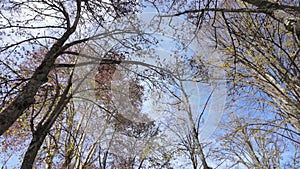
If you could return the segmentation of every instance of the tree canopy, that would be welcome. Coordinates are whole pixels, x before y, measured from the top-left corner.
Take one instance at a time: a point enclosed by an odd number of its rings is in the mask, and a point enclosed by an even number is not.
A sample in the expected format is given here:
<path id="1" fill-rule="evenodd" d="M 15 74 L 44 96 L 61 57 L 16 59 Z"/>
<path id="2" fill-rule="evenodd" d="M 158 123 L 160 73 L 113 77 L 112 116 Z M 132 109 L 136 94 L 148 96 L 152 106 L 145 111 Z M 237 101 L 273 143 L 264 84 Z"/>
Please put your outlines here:
<path id="1" fill-rule="evenodd" d="M 299 1 L 295 0 L 186 0 L 178 1 L 156 0 L 135 1 L 123 0 L 51 0 L 2 0 L 0 4 L 0 134 L 1 149 L 0 162 L 2 167 L 16 166 L 23 168 L 185 168 L 299 168 L 300 110 L 300 59 L 299 54 L 300 34 Z"/>

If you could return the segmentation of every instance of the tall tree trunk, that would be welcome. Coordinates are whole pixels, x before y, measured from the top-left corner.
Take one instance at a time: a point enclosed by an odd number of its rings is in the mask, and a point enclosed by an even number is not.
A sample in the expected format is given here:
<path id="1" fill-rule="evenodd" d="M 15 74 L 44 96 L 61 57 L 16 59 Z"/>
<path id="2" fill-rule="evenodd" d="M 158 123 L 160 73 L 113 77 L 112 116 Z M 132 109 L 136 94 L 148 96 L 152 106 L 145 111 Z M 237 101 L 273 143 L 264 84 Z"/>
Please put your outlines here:
<path id="1" fill-rule="evenodd" d="M 44 124 L 41 124 L 43 121 L 38 124 L 36 131 L 33 132 L 33 137 L 29 146 L 23 159 L 23 163 L 22 164 L 21 169 L 30 169 L 33 167 L 34 161 L 39 150 L 43 143 L 46 136 L 58 117 L 59 117 L 59 114 L 63 111 L 65 107 L 68 103 L 71 97 L 72 96 L 68 96 L 69 91 L 72 85 L 71 81 L 72 77 L 72 75 L 69 79 L 68 84 L 56 106 L 51 114 L 47 120 Z"/>
<path id="2" fill-rule="evenodd" d="M 45 138 L 48 132 L 44 132 L 40 133 L 39 132 L 35 132 L 35 134 L 33 134 L 33 137 L 29 146 L 23 159 L 23 163 L 22 164 L 21 169 L 29 169 L 33 168 L 33 165 L 37 154 L 39 150 L 42 145 Z"/>
<path id="3" fill-rule="evenodd" d="M 41 85 L 47 82 L 49 72 L 53 69 L 56 58 L 62 53 L 65 49 L 63 45 L 74 32 L 75 32 L 77 24 L 78 24 L 81 11 L 81 0 L 77 0 L 77 11 L 76 18 L 73 24 L 74 25 L 67 30 L 59 40 L 54 44 L 46 55 L 40 66 L 36 69 L 29 81 L 23 89 L 23 90 L 16 98 L 11 104 L 0 113 L 0 136 L 24 113 L 24 111 L 28 108 L 35 102 L 34 97 Z"/>

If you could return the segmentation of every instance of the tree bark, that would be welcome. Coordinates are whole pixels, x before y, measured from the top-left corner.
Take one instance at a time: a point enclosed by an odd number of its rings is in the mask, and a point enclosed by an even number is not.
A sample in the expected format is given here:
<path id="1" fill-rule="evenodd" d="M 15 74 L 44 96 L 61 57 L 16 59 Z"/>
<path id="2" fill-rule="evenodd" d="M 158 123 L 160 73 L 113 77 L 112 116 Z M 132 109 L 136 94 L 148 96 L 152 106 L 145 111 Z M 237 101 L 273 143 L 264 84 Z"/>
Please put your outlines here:
<path id="1" fill-rule="evenodd" d="M 296 18 L 283 10 L 290 7 L 288 6 L 280 5 L 280 4 L 272 2 L 268 0 L 242 0 L 260 9 L 266 9 L 268 10 L 264 13 L 268 15 L 269 15 L 275 19 L 276 20 L 284 24 L 286 27 L 288 31 L 294 32 L 297 25 L 297 20 L 299 23 L 299 19 Z"/>
<path id="2" fill-rule="evenodd" d="M 23 163 L 22 164 L 21 169 L 29 169 L 33 168 L 33 163 L 34 165 L 35 158 L 39 150 L 42 145 L 45 138 L 48 132 L 45 132 L 41 133 L 37 133 L 33 134 L 33 137 L 29 146 L 23 159 Z"/>
<path id="3" fill-rule="evenodd" d="M 10 105 L 1 112 L 0 117 L 0 136 L 24 113 L 24 111 L 32 105 L 35 101 L 34 97 L 41 85 L 48 81 L 47 77 L 50 71 L 53 69 L 56 58 L 65 50 L 63 45 L 67 41 L 71 34 L 75 32 L 77 24 L 78 24 L 81 10 L 80 6 L 81 0 L 77 0 L 77 11 L 76 18 L 72 27 L 70 27 L 56 43 L 51 47 L 50 51 L 46 54 L 44 59 L 39 67 L 35 71 L 31 78 L 22 91 Z"/>
<path id="4" fill-rule="evenodd" d="M 67 96 L 71 86 L 71 78 L 73 77 L 70 77 L 68 84 L 55 108 L 47 120 L 44 124 L 39 124 L 37 127 L 36 131 L 34 131 L 32 140 L 25 154 L 21 168 L 22 169 L 31 169 L 33 166 L 35 159 L 36 156 L 40 148 L 44 141 L 44 140 L 50 129 L 55 122 L 60 113 L 62 112 L 69 101 L 71 97 L 72 96 Z"/>

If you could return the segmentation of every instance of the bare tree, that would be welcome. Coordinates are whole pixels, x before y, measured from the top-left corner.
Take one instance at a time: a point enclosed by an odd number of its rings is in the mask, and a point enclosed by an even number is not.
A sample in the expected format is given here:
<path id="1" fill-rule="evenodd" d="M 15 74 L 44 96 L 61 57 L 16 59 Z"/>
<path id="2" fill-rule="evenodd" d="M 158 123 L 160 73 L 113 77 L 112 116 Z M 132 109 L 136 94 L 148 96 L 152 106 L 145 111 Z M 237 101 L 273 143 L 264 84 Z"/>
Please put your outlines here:
<path id="1" fill-rule="evenodd" d="M 49 72 L 55 68 L 55 61 L 71 47 L 87 41 L 92 37 L 102 36 L 100 35 L 89 34 L 85 36 L 75 38 L 71 37 L 75 32 L 80 33 L 77 29 L 78 27 L 88 23 L 96 23 L 101 26 L 104 18 L 114 18 L 122 16 L 132 12 L 135 5 L 138 5 L 134 2 L 120 2 L 103 3 L 100 1 L 83 1 L 79 0 L 75 2 L 71 1 L 55 1 L 51 2 L 26 0 L 19 2 L 3 2 L 3 8 L 5 12 L 1 12 L 4 24 L 0 28 L 5 32 L 6 36 L 12 36 L 11 33 L 6 33 L 7 32 L 13 32 L 17 31 L 16 33 L 24 36 L 16 42 L 12 41 L 8 42 L 1 47 L 1 52 L 4 57 L 12 54 L 15 48 L 19 48 L 26 52 L 24 44 L 28 43 L 37 46 L 45 47 L 45 43 L 54 41 L 54 44 L 48 48 L 43 59 L 41 60 L 40 64 L 33 73 L 20 92 L 15 96 L 14 101 L 6 105 L 1 112 L 0 117 L 0 131 L 1 135 L 22 115 L 27 108 L 34 103 L 34 96 L 42 84 L 46 83 Z M 12 20 L 9 18 L 16 18 L 16 16 L 22 14 L 25 16 L 18 18 L 21 20 Z M 45 30 L 44 34 L 33 32 L 38 29 Z M 46 20 L 47 23 L 37 24 L 39 20 Z M 6 70 L 7 69 L 11 68 L 6 64 L 4 64 Z M 101 10 L 105 10 L 104 14 L 100 13 Z M 49 20 L 54 21 L 51 23 L 47 22 Z M 31 15 L 27 15 L 30 11 Z"/>
<path id="2" fill-rule="evenodd" d="M 283 122 L 280 127 L 272 119 L 268 122 L 264 119 L 260 117 L 256 118 L 252 118 L 248 115 L 240 115 L 238 116 L 233 113 L 230 113 L 224 122 L 221 126 L 222 132 L 218 132 L 220 136 L 216 144 L 219 145 L 212 149 L 211 157 L 220 162 L 221 166 L 232 168 L 235 167 L 260 168 L 284 168 L 288 167 L 297 169 L 298 165 L 295 159 L 298 155 L 299 151 L 298 147 L 299 143 L 296 138 L 300 137 L 295 132 L 293 138 L 287 133 Z"/>
<path id="3" fill-rule="evenodd" d="M 186 15 L 193 22 L 201 27 L 207 23 L 212 25 L 211 32 L 211 37 L 215 39 L 217 48 L 222 51 L 228 56 L 224 59 L 226 66 L 231 68 L 228 75 L 233 81 L 233 87 L 252 87 L 265 98 L 263 102 L 276 109 L 278 114 L 285 118 L 295 129 L 299 131 L 299 86 L 299 61 L 298 52 L 299 20 L 296 16 L 300 9 L 294 1 L 282 2 L 247 0 L 239 2 L 226 0 L 221 2 L 213 1 L 200 1 L 197 6 L 191 6 L 198 3 L 196 1 L 186 2 L 187 9 L 176 8 L 178 4 L 173 2 L 172 7 L 174 13 L 166 16 L 173 16 Z M 240 92 L 234 91 L 235 94 Z"/>
<path id="4" fill-rule="evenodd" d="M 211 72 L 207 71 L 207 65 L 213 66 L 208 62 L 202 62 L 202 58 L 192 59 L 188 56 L 179 56 L 181 51 L 188 51 L 187 47 L 180 47 L 170 55 L 176 64 L 160 62 L 165 57 L 154 55 L 150 50 L 160 41 L 140 31 L 131 31 L 139 23 L 129 20 L 120 27 L 107 28 L 106 24 L 139 11 L 143 6 L 135 1 L 107 1 L 67 0 L 63 1 L 21 0 L 21 1 L 1 1 L 0 24 L 1 43 L 0 68 L 2 73 L 0 77 L 0 134 L 6 140 L 22 144 L 19 149 L 30 141 L 21 168 L 30 168 L 44 164 L 46 168 L 59 167 L 81 168 L 96 167 L 105 168 L 109 167 L 116 168 L 171 167 L 170 163 L 181 148 L 165 140 L 165 145 L 158 144 L 158 140 L 163 140 L 167 130 L 161 131 L 156 122 L 141 113 L 144 90 L 161 90 L 155 101 L 162 102 L 162 95 L 168 95 L 173 102 L 168 104 L 172 111 L 170 115 L 185 112 L 185 124 L 174 124 L 184 128 L 178 136 L 194 167 L 199 168 L 200 161 L 204 168 L 210 168 L 208 162 L 215 153 L 230 157 L 231 166 L 242 165 L 250 168 L 297 167 L 300 124 L 300 85 L 299 50 L 300 22 L 298 16 L 300 9 L 296 1 L 246 0 L 239 1 L 231 0 L 171 1 L 144 1 L 147 5 L 152 4 L 161 14 L 161 18 L 172 18 L 183 15 L 195 26 L 194 35 L 203 30 L 214 43 L 215 49 L 223 55 L 223 67 L 227 72 L 230 100 L 228 105 L 241 115 L 250 112 L 252 116 L 248 121 L 242 118 L 234 118 L 226 125 L 221 145 L 214 149 L 207 148 L 199 136 L 199 125 L 203 115 L 195 114 L 191 107 L 192 101 L 183 84 L 186 81 L 207 83 Z M 75 68 L 93 65 L 98 72 L 92 78 L 95 85 L 95 100 L 76 96 L 78 89 L 72 87 L 74 80 L 79 84 L 88 76 L 74 74 Z M 142 49 L 149 50 L 141 58 L 156 58 L 159 66 L 127 58 Z M 281 159 L 288 150 L 286 141 L 292 144 L 296 154 L 283 165 Z M 128 93 L 123 91 L 125 84 L 113 84 L 112 79 L 117 77 L 129 83 Z M 79 95 L 89 94 L 90 87 L 84 85 Z M 189 39 L 188 34 L 180 35 L 176 34 L 176 38 Z M 138 71 L 129 65 L 142 66 L 144 71 Z M 74 105 L 76 99 L 82 99 L 82 104 Z M 220 157 L 212 160 L 227 161 Z M 252 120 L 255 116 L 259 116 L 260 120 Z M 9 145 L 5 143 L 2 149 L 6 149 Z M 181 91 L 182 99 L 176 94 Z M 120 104 L 127 99 L 128 104 Z M 84 105 L 87 101 L 92 107 Z M 80 112 L 74 110 L 81 106 Z M 177 86 L 177 92 L 171 89 Z M 163 24 L 158 19 L 156 24 Z M 108 44 L 115 41 L 117 45 Z M 141 85 L 141 81 L 148 86 Z M 204 55 L 205 51 L 199 54 Z"/>

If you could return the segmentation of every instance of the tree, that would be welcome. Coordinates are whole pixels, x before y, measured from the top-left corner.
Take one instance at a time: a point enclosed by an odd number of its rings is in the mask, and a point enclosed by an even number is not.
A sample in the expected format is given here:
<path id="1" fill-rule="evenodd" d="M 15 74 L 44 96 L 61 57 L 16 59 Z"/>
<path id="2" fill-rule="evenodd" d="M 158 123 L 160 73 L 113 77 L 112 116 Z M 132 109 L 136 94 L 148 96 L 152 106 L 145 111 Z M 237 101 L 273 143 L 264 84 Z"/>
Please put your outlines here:
<path id="1" fill-rule="evenodd" d="M 299 141 L 296 140 L 300 136 L 295 132 L 292 136 L 287 133 L 285 124 L 283 122 L 279 127 L 273 119 L 267 120 L 261 117 L 254 118 L 250 115 L 237 115 L 232 112 L 227 114 L 227 118 L 223 122 L 220 128 L 222 131 L 218 133 L 216 145 L 218 146 L 213 146 L 211 156 L 215 161 L 219 161 L 221 165 L 227 168 L 241 167 L 252 168 L 297 168 L 299 164 L 297 160 L 299 152 Z"/>
<path id="2" fill-rule="evenodd" d="M 200 1 L 198 5 L 196 1 L 184 2 L 186 9 L 179 8 L 180 3 L 174 3 L 170 8 L 174 14 L 164 16 L 175 16 L 186 15 L 193 23 L 198 24 L 200 28 L 206 24 L 212 24 L 211 36 L 216 42 L 217 49 L 223 51 L 228 57 L 224 58 L 226 66 L 230 67 L 229 74 L 233 82 L 233 87 L 252 87 L 262 94 L 265 99 L 265 103 L 277 110 L 277 113 L 286 119 L 296 130 L 300 131 L 299 112 L 299 72 L 298 41 L 299 19 L 295 15 L 300 11 L 295 1 L 284 2 L 275 2 L 266 0 L 262 1 L 251 0 L 235 1 L 226 0 L 219 3 L 216 1 Z M 153 5 L 159 6 L 157 3 Z M 237 91 L 232 93 L 238 93 Z"/>
<path id="3" fill-rule="evenodd" d="M 33 166 L 83 168 L 144 168 L 167 168 L 172 166 L 172 161 L 180 159 L 178 155 L 184 150 L 194 168 L 200 167 L 200 160 L 205 169 L 210 167 L 208 161 L 213 160 L 221 164 L 225 161 L 233 166 L 242 165 L 250 168 L 297 167 L 300 124 L 299 109 L 300 102 L 299 33 L 300 22 L 297 16 L 300 10 L 295 1 L 244 0 L 240 1 L 228 0 L 177 1 L 171 2 L 158 0 L 149 2 L 121 1 L 42 1 L 22 0 L 17 2 L 11 1 L 1 1 L 0 24 L 1 44 L 0 67 L 1 71 L 0 80 L 0 112 L 0 135 L 10 144 L 24 142 L 16 151 L 28 145 L 21 168 L 32 168 Z M 203 58 L 208 60 L 204 49 L 195 57 L 190 57 L 189 45 L 185 46 L 186 41 L 199 38 L 198 36 L 190 37 L 187 32 L 179 36 L 180 31 L 186 29 L 189 33 L 188 26 L 172 25 L 172 20 L 182 14 L 195 26 L 194 35 L 203 30 L 215 44 L 215 50 L 223 55 L 222 66 L 227 72 L 227 77 L 220 80 L 227 80 L 229 89 L 228 111 L 236 111 L 240 116 L 227 120 L 221 137 L 214 137 L 222 140 L 222 144 L 206 145 L 200 136 L 199 126 L 203 116 L 194 112 L 191 107 L 193 101 L 187 94 L 184 82 L 207 83 L 214 78 L 208 68 L 220 69 L 219 65 L 212 64 L 211 61 L 203 62 Z M 157 55 L 153 50 L 157 49 L 161 40 L 157 34 L 142 31 L 143 24 L 132 19 L 139 10 L 143 10 L 143 4 L 152 4 L 162 16 L 152 20 L 150 26 L 164 25 L 163 18 L 171 18 L 167 25 L 173 28 L 171 36 L 179 39 L 175 49 L 170 49 L 172 61 L 167 61 L 161 53 Z M 166 105 L 157 108 L 170 108 L 162 111 L 170 113 L 157 121 L 142 113 L 143 103 L 147 99 Z M 285 157 L 288 148 L 286 142 L 291 143 L 296 155 L 284 165 L 280 157 Z M 173 143 L 168 135 L 169 129 L 173 129 L 181 141 Z M 186 118 L 183 122 L 174 118 L 182 112 Z M 91 66 L 81 73 L 76 73 L 76 68 Z M 153 94 L 151 99 L 143 97 L 146 92 Z M 85 84 L 84 80 L 92 80 L 94 86 Z M 246 121 L 243 116 L 247 113 L 252 115 Z M 98 70 L 92 77 L 89 70 Z M 147 63 L 147 59 L 154 59 L 153 64 Z M 123 17 L 130 18 L 125 21 L 117 20 Z M 211 59 L 216 55 L 209 52 Z M 109 24 L 115 21 L 121 25 Z M 2 148 L 9 148 L 7 142 Z M 225 157 L 215 157 L 223 153 Z M 94 99 L 90 92 L 96 94 Z M 229 161 L 223 158 L 232 157 Z M 117 78 L 122 82 L 114 82 Z M 202 41 L 207 42 L 202 35 Z M 134 60 L 137 55 L 140 59 Z"/>
<path id="4" fill-rule="evenodd" d="M 49 81 L 41 86 L 35 96 L 35 101 L 33 105 L 23 114 L 21 119 L 14 126 L 13 132 L 19 136 L 24 135 L 27 137 L 14 137 L 11 132 L 6 132 L 6 139 L 16 143 L 15 141 L 24 141 L 26 146 L 26 141 L 30 141 L 29 135 L 32 133 L 33 137 L 29 146 L 28 150 L 25 152 L 25 156 L 23 162 L 23 167 L 26 167 L 26 165 L 32 165 L 38 151 L 50 129 L 63 110 L 69 99 L 66 99 L 67 90 L 70 88 L 70 81 L 68 78 L 69 75 L 68 70 L 63 70 L 57 69 L 49 73 Z M 40 60 L 45 51 L 41 49 L 40 51 L 32 54 L 27 53 L 27 57 L 32 57 L 31 61 L 25 60 L 21 63 L 20 67 L 22 71 L 26 72 L 30 72 L 34 70 L 36 66 L 34 62 Z M 16 145 L 16 147 L 23 148 L 24 143 L 19 145 Z M 72 60 L 70 57 L 64 56 L 60 58 L 68 59 Z M 63 79 L 67 79 L 69 82 L 65 83 L 60 80 Z M 23 74 L 24 78 L 31 75 Z"/>
<path id="5" fill-rule="evenodd" d="M 227 72 L 228 82 L 230 89 L 229 95 L 231 99 L 228 107 L 238 107 L 234 111 L 243 114 L 250 111 L 252 116 L 267 116 L 263 124 L 276 128 L 276 130 L 285 130 L 284 132 L 291 133 L 286 136 L 275 132 L 275 136 L 291 139 L 298 136 L 300 120 L 299 113 L 299 57 L 298 55 L 299 51 L 299 31 L 299 19 L 297 16 L 299 9 L 295 1 L 257 1 L 255 0 L 235 1 L 226 0 L 221 2 L 217 1 L 185 1 L 170 3 L 157 3 L 158 1 L 153 2 L 153 5 L 167 14 L 163 14 L 164 17 L 184 16 L 198 26 L 199 30 L 208 25 L 213 25 L 210 28 L 210 37 L 215 41 L 216 49 L 222 51 L 224 64 L 223 66 Z M 260 166 L 269 166 L 265 163 Z M 287 127 L 282 127 L 283 122 Z M 274 119 L 271 123 L 269 118 Z"/>
<path id="6" fill-rule="evenodd" d="M 62 79 L 57 79 L 55 94 L 52 102 L 49 107 L 43 107 L 43 104 L 47 103 L 47 93 L 54 89 L 48 88 L 44 89 L 45 83 L 49 81 L 49 75 L 51 71 L 57 71 L 56 63 L 68 53 L 72 55 L 79 55 L 78 51 L 70 49 L 74 46 L 87 41 L 92 37 L 97 37 L 102 36 L 89 34 L 85 36 L 78 36 L 74 38 L 70 35 L 81 32 L 76 28 L 80 25 L 95 23 L 101 26 L 101 22 L 103 22 L 103 17 L 110 19 L 114 19 L 125 15 L 132 12 L 132 8 L 138 4 L 134 2 L 117 2 L 105 3 L 84 1 L 79 0 L 75 2 L 71 1 L 55 1 L 51 2 L 26 0 L 21 2 L 3 2 L 2 8 L 6 11 L 1 14 L 3 23 L 1 26 L 2 32 L 5 37 L 16 36 L 21 35 L 17 42 L 13 41 L 7 41 L 1 48 L 2 58 L 13 56 L 24 58 L 24 53 L 34 53 L 36 49 L 42 48 L 44 56 L 39 60 L 39 64 L 33 72 L 31 77 L 27 78 L 18 72 L 18 68 L 9 66 L 11 62 L 15 62 L 17 58 L 5 61 L 0 61 L 3 65 L 3 70 L 8 72 L 8 76 L 3 78 L 4 80 L 2 84 L 6 85 L 9 81 L 18 82 L 17 87 L 7 87 L 7 93 L 3 93 L 3 101 L 1 106 L 0 123 L 0 131 L 1 135 L 21 116 L 33 105 L 37 103 L 41 100 L 42 107 L 38 111 L 34 111 L 34 105 L 31 110 L 33 111 L 30 124 L 33 137 L 23 161 L 22 168 L 31 168 L 37 153 L 41 146 L 46 136 L 53 125 L 71 99 L 70 89 L 72 84 L 72 72 L 68 78 L 66 86 L 61 88 L 59 84 Z M 44 35 L 34 32 L 38 29 L 45 30 Z M 41 23 L 37 24 L 41 19 L 47 21 L 51 20 L 51 23 Z M 105 16 L 96 12 L 100 10 L 106 10 Z M 37 118 L 43 109 L 47 109 L 45 114 L 41 114 L 41 118 Z M 32 51 L 26 49 L 27 44 L 31 45 Z M 18 19 L 12 20 L 17 15 L 24 15 Z M 44 99 L 38 98 L 39 92 Z M 53 41 L 53 45 L 49 47 L 47 45 Z M 41 120 L 35 124 L 34 123 L 37 119 Z M 21 49 L 16 53 L 14 49 Z M 93 17 L 93 20 L 88 18 Z"/>
<path id="7" fill-rule="evenodd" d="M 49 72 L 55 68 L 55 62 L 62 54 L 67 53 L 67 49 L 75 45 L 86 42 L 92 37 L 102 36 L 89 34 L 86 36 L 75 38 L 71 37 L 75 32 L 79 33 L 77 29 L 79 25 L 90 23 L 97 23 L 101 25 L 105 17 L 109 17 L 114 18 L 122 16 L 132 12 L 137 3 L 133 2 L 122 2 L 122 1 L 107 3 L 85 1 L 77 0 L 76 2 L 68 1 L 57 1 L 49 2 L 28 0 L 20 2 L 3 2 L 3 9 L 8 12 L 2 13 L 1 12 L 4 23 L 1 28 L 6 36 L 12 36 L 11 32 L 23 35 L 22 39 L 16 42 L 9 42 L 2 47 L 1 50 L 2 55 L 10 56 L 14 51 L 10 49 L 16 48 L 25 49 L 25 44 L 27 43 L 35 45 L 45 46 L 45 41 L 54 40 L 55 42 L 52 46 L 47 49 L 47 52 L 34 72 L 31 77 L 22 89 L 22 91 L 16 95 L 15 99 L 9 104 L 5 106 L 0 115 L 0 134 L 2 135 L 24 112 L 28 107 L 34 103 L 34 96 L 42 84 L 46 83 Z M 49 31 L 42 35 L 39 33 L 34 33 L 35 29 L 51 30 L 51 29 L 56 31 Z M 52 20 L 55 24 L 48 23 L 38 24 L 39 19 Z M 20 18 L 20 20 L 9 20 L 17 15 L 23 15 L 29 17 Z M 98 12 L 102 10 L 106 11 L 105 16 Z M 50 15 L 44 11 L 50 11 Z M 6 66 L 6 70 L 10 67 Z M 94 20 L 88 19 L 93 18 Z M 33 7 L 38 6 L 38 8 Z"/>
<path id="8" fill-rule="evenodd" d="M 229 32 L 229 36 L 232 40 L 230 45 L 219 38 L 221 48 L 224 49 L 224 53 L 229 55 L 224 66 L 230 67 L 231 76 L 234 82 L 232 83 L 235 88 L 241 88 L 243 92 L 255 95 L 258 101 L 270 106 L 277 110 L 276 113 L 286 119 L 295 129 L 299 131 L 299 107 L 299 76 L 298 78 L 299 70 L 298 43 L 296 38 L 292 33 L 287 33 L 287 31 L 292 31 L 291 26 L 285 25 L 288 15 L 290 20 L 293 15 L 286 12 L 279 6 L 275 7 L 277 5 L 272 3 L 268 5 L 274 5 L 274 10 L 270 13 L 262 14 L 231 14 L 223 15 L 224 25 Z M 234 16 L 239 18 L 241 25 L 232 24 Z M 250 4 L 259 5 L 259 4 L 249 1 Z M 281 12 L 280 16 L 276 15 Z"/>

